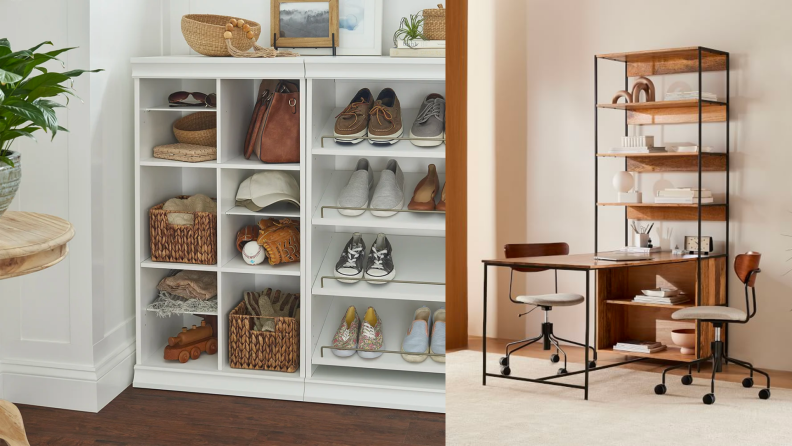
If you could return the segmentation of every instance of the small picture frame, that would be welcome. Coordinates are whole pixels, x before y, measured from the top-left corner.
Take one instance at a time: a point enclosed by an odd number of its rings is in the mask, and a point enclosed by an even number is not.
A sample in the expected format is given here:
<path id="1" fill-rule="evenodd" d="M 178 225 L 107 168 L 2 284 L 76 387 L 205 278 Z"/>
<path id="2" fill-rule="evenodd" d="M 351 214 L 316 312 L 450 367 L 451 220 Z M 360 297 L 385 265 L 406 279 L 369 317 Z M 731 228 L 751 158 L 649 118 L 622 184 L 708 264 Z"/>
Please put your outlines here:
<path id="1" fill-rule="evenodd" d="M 339 0 L 271 0 L 271 45 L 276 48 L 330 48 L 339 46 Z"/>
<path id="2" fill-rule="evenodd" d="M 339 30 L 340 44 L 338 50 L 338 55 L 374 55 L 378 56 L 382 54 L 383 14 L 383 0 L 339 0 Z"/>

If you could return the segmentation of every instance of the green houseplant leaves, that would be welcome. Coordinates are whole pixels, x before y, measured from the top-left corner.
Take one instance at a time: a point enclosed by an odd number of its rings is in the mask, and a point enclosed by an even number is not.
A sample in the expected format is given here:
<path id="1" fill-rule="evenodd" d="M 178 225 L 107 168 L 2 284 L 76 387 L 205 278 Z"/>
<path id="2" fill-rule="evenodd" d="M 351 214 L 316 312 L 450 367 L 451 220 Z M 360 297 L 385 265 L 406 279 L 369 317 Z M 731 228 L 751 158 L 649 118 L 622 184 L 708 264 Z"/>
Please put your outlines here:
<path id="1" fill-rule="evenodd" d="M 103 70 L 73 70 L 60 73 L 49 71 L 40 65 L 50 61 L 56 61 L 65 66 L 56 56 L 75 48 L 66 48 L 45 52 L 35 52 L 46 45 L 52 46 L 50 41 L 43 42 L 29 49 L 13 52 L 9 40 L 3 37 L 0 41 L 0 162 L 13 166 L 12 162 L 8 157 L 12 142 L 18 137 L 28 137 L 35 140 L 34 133 L 40 130 L 51 134 L 53 139 L 59 131 L 63 132 L 68 131 L 59 125 L 57 116 L 54 109 L 65 105 L 46 98 L 64 97 L 68 105 L 69 96 L 75 96 L 72 79 L 88 72 L 97 72 Z"/>

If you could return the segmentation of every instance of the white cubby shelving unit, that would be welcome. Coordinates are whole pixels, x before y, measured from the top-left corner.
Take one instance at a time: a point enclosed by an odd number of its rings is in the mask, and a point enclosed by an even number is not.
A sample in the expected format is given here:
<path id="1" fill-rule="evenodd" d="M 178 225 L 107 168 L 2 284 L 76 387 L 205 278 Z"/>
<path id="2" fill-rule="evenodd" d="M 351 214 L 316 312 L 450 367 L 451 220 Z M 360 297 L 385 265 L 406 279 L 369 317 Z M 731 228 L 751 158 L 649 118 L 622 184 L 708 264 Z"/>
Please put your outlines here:
<path id="1" fill-rule="evenodd" d="M 385 354 L 374 360 L 335 357 L 328 346 L 348 305 L 355 305 L 361 315 L 372 305 L 382 318 L 386 350 L 399 350 L 416 308 L 426 305 L 434 311 L 445 305 L 445 215 L 402 212 L 385 219 L 368 214 L 348 218 L 322 206 L 335 206 L 339 190 L 346 184 L 359 157 L 370 159 L 377 180 L 388 159 L 396 159 L 405 173 L 405 207 L 430 163 L 436 164 L 442 186 L 445 175 L 445 144 L 432 148 L 420 148 L 405 140 L 386 147 L 364 143 L 348 146 L 321 137 L 332 133 L 333 119 L 359 88 L 368 87 L 375 96 L 385 87 L 394 88 L 401 102 L 406 136 L 425 95 L 435 92 L 445 94 L 445 59 L 393 59 L 386 57 L 308 57 L 265 59 L 246 59 L 176 56 L 132 59 L 135 88 L 135 174 L 137 361 L 134 380 L 135 387 L 438 412 L 445 411 L 445 364 L 428 359 L 419 364 L 405 362 L 399 354 Z M 228 360 L 228 314 L 242 299 L 242 293 L 270 287 L 301 294 L 301 357 L 299 370 L 294 373 L 231 369 Z M 145 309 L 156 296 L 156 284 L 173 270 L 208 270 L 218 275 L 218 354 L 182 363 L 162 359 L 167 337 L 177 334 L 181 327 L 199 323 L 200 314 L 159 318 Z M 218 264 L 198 265 L 150 261 L 148 209 L 175 196 L 200 193 L 216 197 L 218 205 Z M 262 79 L 287 79 L 300 84 L 302 161 L 294 164 L 267 164 L 243 158 L 243 146 L 258 86 Z M 234 246 L 237 229 L 268 217 L 297 219 L 301 224 L 301 262 L 277 266 L 244 264 Z M 353 232 L 363 232 L 368 248 L 378 232 L 386 233 L 393 246 L 398 280 L 433 283 L 344 284 L 329 278 L 342 249 Z M 197 111 L 210 111 L 218 114 L 218 161 L 188 163 L 152 158 L 154 146 L 176 142 L 171 129 L 174 120 Z M 284 170 L 295 176 L 301 187 L 301 208 L 279 203 L 256 213 L 234 204 L 239 182 L 260 170 Z M 217 109 L 167 107 L 167 95 L 179 90 L 218 93 Z"/>

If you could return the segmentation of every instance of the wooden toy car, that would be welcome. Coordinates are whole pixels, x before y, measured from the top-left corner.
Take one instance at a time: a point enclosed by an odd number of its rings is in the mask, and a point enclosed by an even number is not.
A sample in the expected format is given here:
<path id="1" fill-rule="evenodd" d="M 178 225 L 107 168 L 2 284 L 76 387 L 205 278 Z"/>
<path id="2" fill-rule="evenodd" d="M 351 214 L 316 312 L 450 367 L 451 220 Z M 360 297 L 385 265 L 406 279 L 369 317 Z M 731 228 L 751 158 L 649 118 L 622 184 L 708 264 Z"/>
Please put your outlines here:
<path id="1" fill-rule="evenodd" d="M 203 352 L 212 355 L 216 354 L 218 350 L 218 342 L 214 334 L 212 326 L 206 324 L 205 319 L 199 327 L 194 324 L 190 330 L 183 326 L 182 332 L 175 337 L 170 337 L 164 352 L 164 359 L 169 360 L 177 360 L 181 363 L 186 363 L 190 359 L 197 360 Z"/>

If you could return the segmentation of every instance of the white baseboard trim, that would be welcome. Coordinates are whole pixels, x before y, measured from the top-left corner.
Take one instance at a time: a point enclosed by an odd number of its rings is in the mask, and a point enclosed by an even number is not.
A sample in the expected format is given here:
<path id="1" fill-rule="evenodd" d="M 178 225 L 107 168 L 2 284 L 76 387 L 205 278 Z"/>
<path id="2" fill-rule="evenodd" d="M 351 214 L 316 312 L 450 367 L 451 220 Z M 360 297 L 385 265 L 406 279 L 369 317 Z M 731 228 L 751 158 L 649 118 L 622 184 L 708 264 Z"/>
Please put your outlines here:
<path id="1" fill-rule="evenodd" d="M 445 392 L 430 391 L 422 392 L 413 390 L 388 388 L 375 388 L 368 386 L 360 386 L 322 380 L 306 379 L 305 384 L 305 394 L 304 401 L 309 402 L 379 408 L 427 412 L 445 413 L 445 407 L 446 397 Z"/>
<path id="2" fill-rule="evenodd" d="M 113 356 L 105 359 L 100 367 L 92 368 L 79 365 L 35 363 L 25 361 L 3 360 L 0 364 L 0 397 L 14 403 L 90 412 L 98 412 L 107 404 L 131 384 L 135 359 L 135 341 L 130 339 L 130 344 L 116 352 Z"/>

